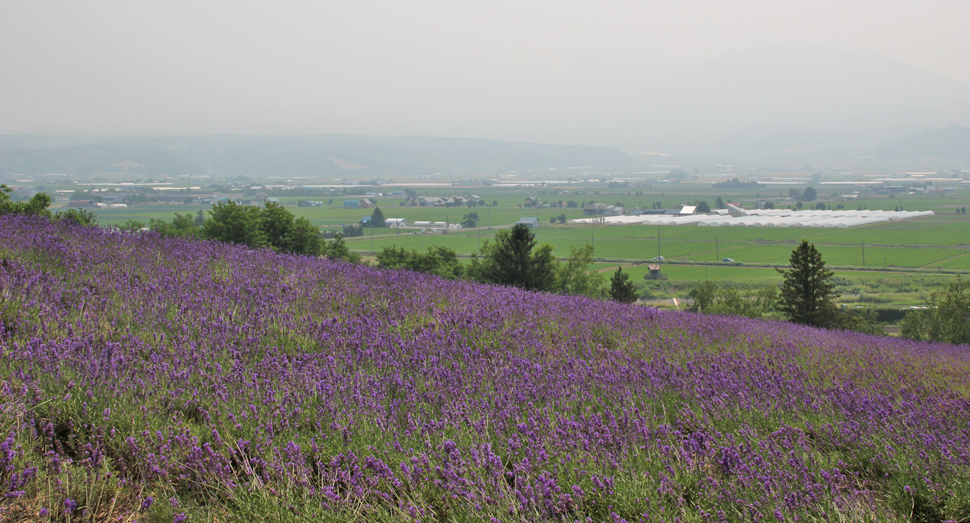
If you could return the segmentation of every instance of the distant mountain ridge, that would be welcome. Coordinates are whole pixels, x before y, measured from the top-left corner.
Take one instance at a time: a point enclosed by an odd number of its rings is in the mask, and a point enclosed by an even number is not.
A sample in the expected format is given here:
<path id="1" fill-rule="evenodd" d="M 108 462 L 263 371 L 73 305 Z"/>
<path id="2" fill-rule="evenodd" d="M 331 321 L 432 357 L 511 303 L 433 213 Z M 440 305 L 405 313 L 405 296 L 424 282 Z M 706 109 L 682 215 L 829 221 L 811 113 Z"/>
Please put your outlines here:
<path id="1" fill-rule="evenodd" d="M 585 167 L 603 169 L 630 167 L 640 164 L 636 158 L 620 150 L 606 147 L 550 145 L 468 138 L 398 137 L 373 137 L 349 135 L 314 135 L 310 136 L 214 136 L 111 139 L 95 143 L 70 144 L 70 138 L 58 137 L 45 141 L 42 137 L 0 136 L 0 174 L 66 173 L 79 174 L 126 171 L 155 175 L 212 172 L 230 174 L 297 176 L 343 174 L 367 174 L 453 172 L 459 173 L 525 171 Z"/>
<path id="2" fill-rule="evenodd" d="M 894 140 L 883 142 L 876 146 L 876 153 L 878 157 L 897 160 L 934 160 L 970 162 L 970 128 L 956 125 L 943 128 L 931 128 Z"/>

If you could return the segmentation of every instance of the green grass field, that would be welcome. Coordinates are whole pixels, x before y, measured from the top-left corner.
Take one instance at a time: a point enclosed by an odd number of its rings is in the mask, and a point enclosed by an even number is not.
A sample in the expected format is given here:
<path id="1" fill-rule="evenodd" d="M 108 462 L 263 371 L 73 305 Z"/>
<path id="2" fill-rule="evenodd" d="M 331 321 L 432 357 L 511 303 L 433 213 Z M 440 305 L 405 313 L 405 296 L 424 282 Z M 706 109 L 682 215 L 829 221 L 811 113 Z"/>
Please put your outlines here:
<path id="1" fill-rule="evenodd" d="M 583 218 L 581 208 L 523 209 L 525 198 L 535 196 L 547 203 L 594 201 L 650 209 L 656 201 L 666 208 L 702 200 L 712 205 L 717 197 L 750 205 L 765 198 L 784 208 L 788 189 L 771 186 L 754 190 L 713 190 L 709 184 L 685 183 L 614 189 L 590 187 L 570 188 L 568 193 L 554 194 L 554 188 L 445 187 L 418 189 L 420 195 L 440 196 L 478 194 L 489 205 L 482 207 L 401 207 L 402 197 L 396 196 L 376 200 L 386 218 L 405 218 L 409 221 L 444 221 L 458 224 L 468 212 L 478 212 L 480 229 L 451 231 L 446 234 L 418 234 L 416 230 L 379 229 L 365 231 L 365 237 L 347 238 L 350 248 L 367 254 L 392 245 L 422 250 L 437 244 L 466 255 L 478 251 L 482 242 L 493 237 L 499 227 L 508 227 L 522 217 L 538 217 L 543 225 L 535 231 L 538 242 L 552 244 L 558 257 L 568 257 L 570 249 L 594 244 L 596 259 L 618 261 L 598 264 L 593 268 L 610 270 L 620 264 L 639 282 L 647 272 L 646 265 L 635 265 L 659 255 L 681 264 L 664 263 L 662 270 L 666 278 L 657 288 L 659 296 L 683 296 L 696 281 L 707 279 L 748 286 L 774 285 L 781 281 L 776 271 L 763 265 L 787 265 L 791 251 L 802 238 L 817 245 L 828 265 L 881 271 L 884 267 L 894 272 L 838 271 L 849 283 L 842 302 L 879 295 L 881 300 L 899 304 L 922 304 L 926 292 L 957 276 L 949 271 L 970 271 L 970 215 L 953 212 L 956 208 L 970 204 L 970 191 L 962 187 L 957 195 L 900 195 L 894 198 L 862 195 L 858 202 L 840 202 L 846 208 L 933 210 L 936 216 L 843 229 L 670 226 L 602 226 L 549 223 L 551 217 Z M 307 218 L 315 225 L 332 230 L 356 223 L 373 210 L 342 208 L 343 200 L 362 197 L 336 194 L 306 198 L 331 203 L 322 207 L 296 207 L 297 196 L 280 198 L 293 214 Z M 97 218 L 102 225 L 122 224 L 131 219 L 147 224 L 151 218 L 170 220 L 175 213 L 190 214 L 211 209 L 209 205 L 149 204 L 116 210 L 96 209 Z M 818 198 L 835 208 L 843 188 L 821 187 Z M 930 275 L 923 272 L 897 272 L 938 269 L 948 274 Z M 731 258 L 741 265 L 720 264 L 721 258 Z M 922 281 L 922 288 L 906 284 L 912 281 Z M 683 265 L 692 262 L 714 265 Z"/>

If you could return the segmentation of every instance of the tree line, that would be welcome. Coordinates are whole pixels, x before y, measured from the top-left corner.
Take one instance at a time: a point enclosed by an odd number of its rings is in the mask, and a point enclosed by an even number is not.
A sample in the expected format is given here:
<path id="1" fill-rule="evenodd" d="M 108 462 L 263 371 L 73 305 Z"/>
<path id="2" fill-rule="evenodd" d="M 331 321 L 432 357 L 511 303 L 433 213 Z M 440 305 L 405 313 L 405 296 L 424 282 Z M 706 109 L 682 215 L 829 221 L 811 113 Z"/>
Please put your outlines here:
<path id="1" fill-rule="evenodd" d="M 433 274 L 449 279 L 458 279 L 516 287 L 531 291 L 538 291 L 612 299 L 624 303 L 634 303 L 638 297 L 636 285 L 620 267 L 614 273 L 608 289 L 604 289 L 605 278 L 603 274 L 589 270 L 594 258 L 594 248 L 591 244 L 580 248 L 571 248 L 569 258 L 563 264 L 558 260 L 549 244 L 538 245 L 534 234 L 527 225 L 517 224 L 511 228 L 498 231 L 493 240 L 485 240 L 479 252 L 473 254 L 469 263 L 463 264 L 452 249 L 434 245 L 425 252 L 393 246 L 386 247 L 376 254 L 378 265 L 383 268 L 398 268 Z"/>
<path id="2" fill-rule="evenodd" d="M 518 224 L 510 229 L 500 230 L 491 241 L 487 240 L 466 266 L 460 262 L 454 250 L 432 245 L 426 253 L 394 246 L 384 248 L 377 255 L 378 267 L 399 268 L 432 274 L 448 279 L 459 279 L 517 287 L 528 290 L 606 298 L 625 303 L 637 301 L 636 284 L 619 267 L 612 276 L 608 290 L 604 288 L 604 275 L 590 271 L 594 252 L 592 245 L 571 249 L 566 263 L 559 263 L 550 244 L 537 245 L 534 233 L 525 225 Z M 773 312 L 781 313 L 788 321 L 818 327 L 876 332 L 868 318 L 841 310 L 836 306 L 832 271 L 827 269 L 820 252 L 804 239 L 790 257 L 790 270 L 777 269 L 785 277 L 779 291 L 772 287 L 747 293 L 709 281 L 701 282 L 687 295 L 691 300 L 690 310 L 697 312 L 762 317 Z M 214 204 L 208 219 L 201 209 L 196 215 L 176 213 L 172 221 L 151 219 L 147 228 L 163 236 L 208 239 L 296 254 L 319 256 L 359 263 L 362 258 L 347 247 L 340 233 L 330 242 L 304 217 L 297 218 L 281 205 L 270 201 L 263 207 L 245 206 L 230 202 Z M 970 281 L 958 279 L 930 296 L 926 308 L 909 312 L 901 324 L 901 335 L 911 339 L 970 345 Z M 80 208 L 54 213 L 50 211 L 50 196 L 39 192 L 26 202 L 10 199 L 11 188 L 0 183 L 0 215 L 9 214 L 42 216 L 53 221 L 89 225 L 97 224 L 94 213 Z M 146 228 L 143 223 L 130 220 L 119 229 L 135 232 Z M 375 208 L 373 225 L 383 226 L 383 215 Z M 477 216 L 465 216 L 468 221 L 477 220 Z"/>
<path id="3" fill-rule="evenodd" d="M 51 201 L 50 196 L 45 193 L 36 193 L 27 201 L 14 201 L 9 195 L 14 191 L 5 184 L 0 184 L 0 215 L 12 214 L 37 216 L 44 217 L 55 222 L 71 222 L 82 225 L 96 224 L 95 215 L 89 210 L 71 208 L 61 212 L 52 213 L 49 208 Z"/>
<path id="4" fill-rule="evenodd" d="M 149 221 L 148 228 L 164 236 L 214 240 L 243 245 L 254 249 L 267 248 L 278 252 L 314 256 L 322 256 L 354 262 L 360 262 L 360 256 L 350 251 L 340 234 L 335 235 L 334 240 L 326 241 L 318 228 L 303 217 L 297 218 L 283 206 L 274 202 L 267 202 L 263 207 L 242 205 L 229 201 L 214 204 L 208 218 L 200 209 L 196 215 L 176 213 L 172 221 L 153 219 Z M 119 229 L 130 231 L 139 231 L 146 227 L 144 223 L 130 220 Z"/>
<path id="5" fill-rule="evenodd" d="M 821 253 L 804 239 L 789 258 L 791 268 L 787 270 L 777 269 L 785 278 L 779 290 L 773 287 L 743 293 L 732 287 L 723 287 L 712 281 L 699 282 L 687 296 L 692 300 L 688 310 L 701 313 L 738 315 L 756 318 L 780 314 L 790 322 L 831 329 L 853 330 L 875 334 L 883 332 L 872 320 L 868 310 L 861 312 L 841 310 L 834 301 L 840 296 L 835 293 L 834 273 L 826 268 Z M 925 308 L 908 312 L 900 325 L 900 336 L 919 341 L 931 341 L 970 345 L 970 282 L 959 278 L 931 294 Z"/>

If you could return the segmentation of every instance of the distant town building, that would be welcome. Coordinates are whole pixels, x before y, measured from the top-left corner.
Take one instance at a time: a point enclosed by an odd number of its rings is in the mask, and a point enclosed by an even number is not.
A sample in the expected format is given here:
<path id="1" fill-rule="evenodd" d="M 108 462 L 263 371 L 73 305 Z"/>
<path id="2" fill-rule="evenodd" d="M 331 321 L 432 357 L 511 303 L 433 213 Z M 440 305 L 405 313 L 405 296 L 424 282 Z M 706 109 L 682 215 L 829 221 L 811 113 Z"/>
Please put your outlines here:
<path id="1" fill-rule="evenodd" d="M 419 205 L 424 207 L 439 206 L 444 206 L 444 199 L 436 197 L 419 197 L 418 200 Z"/>
<path id="2" fill-rule="evenodd" d="M 521 224 L 525 225 L 531 228 L 536 228 L 540 226 L 540 220 L 536 217 L 523 217 L 515 223 L 516 225 Z"/>
<path id="3" fill-rule="evenodd" d="M 618 216 L 624 214 L 624 208 L 619 206 L 602 203 L 583 204 L 583 214 L 589 216 Z"/>

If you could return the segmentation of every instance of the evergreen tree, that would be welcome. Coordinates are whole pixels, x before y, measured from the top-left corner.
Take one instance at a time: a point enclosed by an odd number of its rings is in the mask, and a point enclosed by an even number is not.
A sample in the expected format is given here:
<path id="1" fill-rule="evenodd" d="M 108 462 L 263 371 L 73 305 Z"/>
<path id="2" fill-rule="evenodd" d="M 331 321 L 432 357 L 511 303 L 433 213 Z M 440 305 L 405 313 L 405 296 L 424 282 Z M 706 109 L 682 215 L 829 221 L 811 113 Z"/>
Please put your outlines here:
<path id="1" fill-rule="evenodd" d="M 477 212 L 470 212 L 463 217 L 462 226 L 466 228 L 475 228 L 480 218 Z"/>
<path id="2" fill-rule="evenodd" d="M 636 286 L 634 282 L 630 280 L 629 275 L 623 272 L 620 266 L 611 278 L 611 287 L 609 293 L 610 298 L 621 303 L 632 303 L 636 301 L 638 297 L 636 291 Z"/>
<path id="3" fill-rule="evenodd" d="M 533 251 L 536 245 L 534 233 L 525 224 L 517 224 L 511 229 L 500 230 L 495 236 L 494 243 L 486 241 L 482 248 L 482 254 L 485 259 L 480 268 L 481 279 L 485 282 L 519 287 L 527 290 L 544 291 L 552 289 L 556 279 L 556 263 L 551 246 L 546 243 Z"/>
<path id="4" fill-rule="evenodd" d="M 706 214 L 711 212 L 709 205 L 706 201 L 698 201 L 700 202 L 696 202 L 696 207 L 697 205 L 696 212 L 698 213 L 702 213 Z"/>
<path id="5" fill-rule="evenodd" d="M 833 272 L 824 268 L 825 264 L 819 251 L 811 244 L 803 240 L 790 257 L 791 269 L 786 271 L 777 269 L 784 277 L 778 308 L 793 322 L 819 327 L 830 328 L 842 326 L 840 314 L 833 301 L 839 296 L 832 293 L 835 285 L 830 282 Z"/>
<path id="6" fill-rule="evenodd" d="M 385 223 L 385 218 L 383 213 L 379 207 L 375 207 L 370 220 L 369 226 L 375 228 L 384 228 L 386 224 Z"/>
<path id="7" fill-rule="evenodd" d="M 723 200 L 721 196 L 716 197 L 715 208 L 718 209 L 722 209 L 726 208 L 726 207 Z"/>

